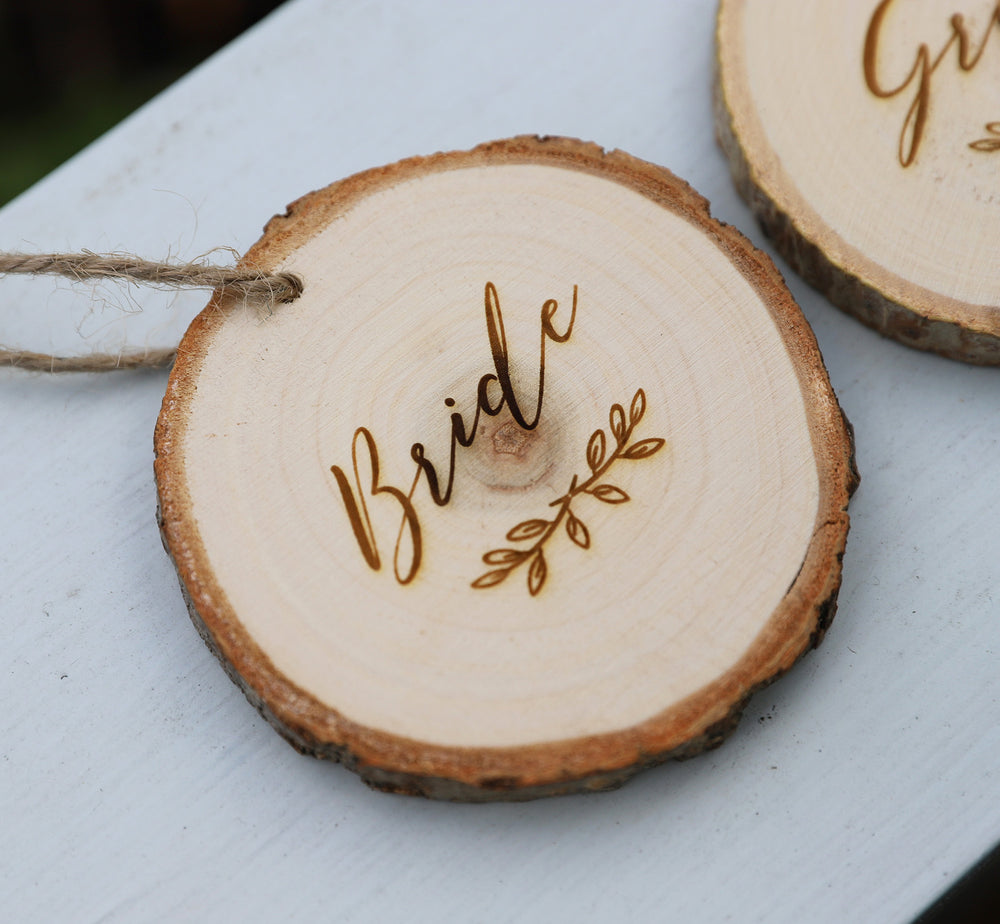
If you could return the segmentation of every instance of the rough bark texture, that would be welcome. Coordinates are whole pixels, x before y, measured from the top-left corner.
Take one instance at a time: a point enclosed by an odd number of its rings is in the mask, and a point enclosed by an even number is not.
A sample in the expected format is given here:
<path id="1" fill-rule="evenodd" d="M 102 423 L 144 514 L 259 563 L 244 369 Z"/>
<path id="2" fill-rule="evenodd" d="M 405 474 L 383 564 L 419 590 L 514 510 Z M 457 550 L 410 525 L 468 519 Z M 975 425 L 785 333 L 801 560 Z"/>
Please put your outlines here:
<path id="1" fill-rule="evenodd" d="M 792 665 L 757 685 L 732 706 L 728 714 L 683 745 L 671 751 L 649 756 L 625 767 L 595 772 L 582 777 L 536 785 L 525 785 L 517 774 L 499 775 L 485 771 L 473 784 L 439 776 L 419 775 L 385 768 L 359 759 L 347 745 L 317 741 L 300 729 L 280 719 L 258 693 L 223 654 L 182 581 L 180 588 L 193 624 L 206 645 L 258 713 L 301 754 L 342 764 L 361 778 L 370 788 L 389 793 L 424 797 L 438 800 L 469 803 L 529 801 L 551 796 L 612 791 L 619 788 L 640 772 L 673 760 L 688 760 L 721 746 L 737 727 L 752 696 L 783 676 Z M 839 582 L 828 598 L 817 605 L 815 627 L 808 643 L 795 662 L 821 643 L 836 614 Z M 165 550 L 172 557 L 158 508 L 157 515 Z M 851 464 L 856 476 L 851 488 L 852 494 L 859 482 L 851 453 Z M 837 557 L 839 565 L 843 556 L 842 551 Z"/>
<path id="2" fill-rule="evenodd" d="M 886 337 L 913 348 L 935 353 L 956 360 L 978 365 L 1000 365 L 1000 339 L 990 333 L 973 330 L 956 323 L 930 319 L 889 298 L 857 277 L 854 273 L 831 262 L 818 247 L 799 233 L 792 218 L 781 210 L 754 182 L 751 169 L 732 129 L 732 120 L 716 80 L 715 85 L 716 130 L 718 141 L 728 160 L 736 187 L 755 215 L 762 229 L 773 241 L 778 252 L 799 275 L 837 306 Z"/>

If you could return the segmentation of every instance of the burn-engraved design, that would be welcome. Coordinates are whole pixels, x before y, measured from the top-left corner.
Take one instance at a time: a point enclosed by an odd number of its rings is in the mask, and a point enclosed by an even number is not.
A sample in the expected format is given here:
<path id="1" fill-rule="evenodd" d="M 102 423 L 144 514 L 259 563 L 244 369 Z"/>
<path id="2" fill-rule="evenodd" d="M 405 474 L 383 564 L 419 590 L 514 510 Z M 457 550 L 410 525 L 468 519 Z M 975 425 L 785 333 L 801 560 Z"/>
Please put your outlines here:
<path id="1" fill-rule="evenodd" d="M 572 307 L 565 330 L 559 333 L 552 322 L 559 308 L 556 299 L 547 299 L 541 307 L 537 399 L 530 419 L 524 412 L 512 384 L 507 342 L 498 291 L 493 282 L 486 282 L 484 296 L 485 319 L 494 372 L 481 376 L 476 391 L 476 406 L 471 425 L 467 426 L 461 414 L 454 411 L 450 414 L 451 426 L 450 450 L 446 478 L 442 481 L 434 464 L 426 457 L 424 444 L 418 442 L 411 446 L 410 457 L 415 465 L 414 476 L 408 490 L 381 482 L 380 459 L 376 439 L 367 427 L 358 427 L 353 436 L 351 453 L 353 478 L 339 465 L 330 466 L 352 530 L 366 564 L 375 572 L 381 569 L 382 561 L 366 498 L 384 498 L 397 504 L 401 516 L 393 554 L 393 573 L 400 584 L 409 584 L 416 576 L 421 565 L 423 545 L 420 521 L 414 498 L 422 477 L 435 506 L 444 507 L 450 502 L 454 487 L 457 447 L 470 448 L 476 439 L 481 414 L 494 418 L 505 408 L 522 431 L 533 431 L 538 425 L 542 411 L 545 382 L 546 340 L 564 344 L 571 336 L 577 313 L 577 286 L 573 287 Z M 500 395 L 495 404 L 490 397 L 490 386 L 499 387 Z M 455 406 L 455 400 L 449 396 L 444 403 L 449 409 Z"/>
<path id="2" fill-rule="evenodd" d="M 970 143 L 969 147 L 974 150 L 984 153 L 995 153 L 1000 151 L 1000 122 L 990 122 L 985 125 L 985 130 L 989 136 Z"/>
<path id="3" fill-rule="evenodd" d="M 384 482 L 377 440 L 366 426 L 357 427 L 352 438 L 350 469 L 330 466 L 354 537 L 366 565 L 375 572 L 382 568 L 380 545 L 368 507 L 369 501 L 394 504 L 400 516 L 393 551 L 393 573 L 398 584 L 409 585 L 420 571 L 424 548 L 420 518 L 415 497 L 421 480 L 425 481 L 431 501 L 440 508 L 450 503 L 455 485 L 457 449 L 471 447 L 479 433 L 481 415 L 495 417 L 506 409 L 512 421 L 496 432 L 512 447 L 538 427 L 542 414 L 545 383 L 545 342 L 566 343 L 572 333 L 577 311 L 577 286 L 573 287 L 572 307 L 565 329 L 559 333 L 552 322 L 559 308 L 555 299 L 547 299 L 541 307 L 537 397 L 531 412 L 526 415 L 512 384 L 506 336 L 497 288 L 489 281 L 485 287 L 485 319 L 494 372 L 483 375 L 477 385 L 475 410 L 469 426 L 460 413 L 452 411 L 450 451 L 444 479 L 426 456 L 423 443 L 413 443 L 409 453 L 415 468 L 409 490 Z M 588 478 L 573 477 L 566 493 L 549 504 L 556 509 L 553 519 L 532 519 L 518 524 L 506 534 L 509 542 L 533 541 L 527 549 L 505 548 L 488 551 L 482 560 L 493 567 L 470 585 L 477 590 L 496 586 L 520 565 L 527 565 L 527 585 L 531 596 L 537 596 L 546 582 L 548 568 L 543 547 L 562 525 L 573 544 L 585 550 L 591 545 L 590 532 L 571 505 L 584 494 L 611 506 L 631 500 L 625 491 L 603 479 L 608 471 L 618 460 L 644 460 L 664 448 L 663 438 L 647 438 L 631 443 L 633 433 L 646 411 L 646 394 L 641 388 L 636 391 L 627 415 L 622 405 L 613 404 L 609 413 L 610 437 L 601 428 L 595 431 L 587 444 L 586 459 L 590 472 Z M 444 399 L 448 409 L 456 406 L 453 398 Z"/>
<path id="4" fill-rule="evenodd" d="M 627 419 L 623 406 L 619 404 L 612 405 L 609 416 L 612 450 L 607 452 L 609 442 L 603 429 L 595 430 L 588 443 L 585 459 L 591 474 L 582 482 L 577 474 L 572 477 L 568 491 L 548 505 L 557 509 L 553 519 L 530 519 L 516 525 L 505 536 L 512 543 L 534 540 L 528 548 L 500 548 L 489 551 L 483 557 L 483 563 L 494 566 L 471 584 L 472 588 L 483 589 L 497 586 L 519 567 L 528 564 L 527 585 L 530 594 L 535 597 L 546 583 L 548 568 L 543 548 L 563 524 L 570 540 L 582 549 L 590 549 L 591 541 L 588 528 L 571 508 L 574 501 L 582 495 L 589 495 L 604 503 L 614 505 L 628 502 L 631 498 L 623 489 L 602 480 L 613 464 L 620 460 L 639 460 L 649 458 L 663 448 L 665 440 L 661 438 L 647 438 L 630 444 L 633 432 L 646 412 L 646 394 L 640 387 L 632 400 Z"/>
<path id="5" fill-rule="evenodd" d="M 894 0 L 882 0 L 875 9 L 866 32 L 863 53 L 863 69 L 867 87 L 879 99 L 891 99 L 907 91 L 913 92 L 912 102 L 906 113 L 899 138 L 897 156 L 901 166 L 907 168 L 914 163 L 924 138 L 932 103 L 934 78 L 949 52 L 955 47 L 955 63 L 962 72 L 972 72 L 982 60 L 994 31 L 1000 29 L 1000 1 L 990 11 L 980 40 L 976 42 L 971 38 L 963 14 L 955 13 L 948 20 L 950 35 L 937 53 L 932 53 L 927 43 L 920 43 L 913 64 L 903 81 L 894 86 L 887 86 L 878 72 L 879 52 L 884 39 L 885 18 Z M 980 152 L 998 151 L 997 138 L 991 137 L 972 142 L 968 147 Z M 1000 123 L 992 122 L 987 125 L 987 131 L 995 136 Z"/>

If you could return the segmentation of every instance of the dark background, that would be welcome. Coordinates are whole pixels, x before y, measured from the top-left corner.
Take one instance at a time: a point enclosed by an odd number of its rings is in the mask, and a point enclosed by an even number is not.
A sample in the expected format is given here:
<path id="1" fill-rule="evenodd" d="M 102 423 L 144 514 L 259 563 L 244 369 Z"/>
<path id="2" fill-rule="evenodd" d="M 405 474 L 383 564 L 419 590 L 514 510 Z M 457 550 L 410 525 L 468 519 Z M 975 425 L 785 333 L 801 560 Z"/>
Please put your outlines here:
<path id="1" fill-rule="evenodd" d="M 14 197 L 276 7 L 282 0 L 0 0 L 0 119 L 0 205 Z"/>

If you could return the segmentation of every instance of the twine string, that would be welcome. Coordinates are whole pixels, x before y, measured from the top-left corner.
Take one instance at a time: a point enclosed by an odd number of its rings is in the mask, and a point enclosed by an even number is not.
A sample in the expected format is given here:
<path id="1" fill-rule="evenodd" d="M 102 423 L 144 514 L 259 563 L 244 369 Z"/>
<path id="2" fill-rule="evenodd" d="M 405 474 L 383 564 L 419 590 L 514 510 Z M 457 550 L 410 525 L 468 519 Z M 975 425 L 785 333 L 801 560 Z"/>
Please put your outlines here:
<path id="1" fill-rule="evenodd" d="M 78 253 L 27 254 L 0 252 L 0 274 L 57 275 L 80 281 L 88 279 L 107 279 L 171 288 L 208 288 L 243 299 L 245 303 L 269 309 L 275 305 L 291 303 L 303 293 L 303 282 L 296 274 L 285 272 L 270 274 L 247 268 L 216 266 L 198 262 L 170 263 L 144 260 L 131 254 L 98 254 L 82 250 Z M 27 371 L 58 372 L 97 372 L 169 366 L 176 355 L 176 348 L 112 353 L 93 353 L 71 358 L 0 346 L 0 365 L 10 365 Z"/>

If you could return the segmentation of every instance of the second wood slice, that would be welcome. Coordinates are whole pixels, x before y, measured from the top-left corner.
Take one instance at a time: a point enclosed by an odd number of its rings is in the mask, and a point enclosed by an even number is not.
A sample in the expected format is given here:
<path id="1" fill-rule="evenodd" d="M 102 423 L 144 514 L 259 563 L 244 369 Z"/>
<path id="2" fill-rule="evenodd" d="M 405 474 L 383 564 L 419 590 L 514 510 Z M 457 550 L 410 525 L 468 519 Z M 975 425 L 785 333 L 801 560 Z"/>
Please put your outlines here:
<path id="1" fill-rule="evenodd" d="M 977 364 L 1000 364 L 1000 263 L 997 258 L 1000 218 L 1000 7 L 994 0 L 773 0 L 767 3 L 721 0 L 718 17 L 717 130 L 740 189 L 788 262 L 835 303 L 884 334 L 910 346 Z"/>
<path id="2" fill-rule="evenodd" d="M 156 431 L 156 464 L 163 532 L 200 630 L 254 704 L 300 750 L 345 761 L 375 787 L 453 799 L 520 798 L 613 786 L 648 764 L 712 747 L 733 727 L 750 693 L 785 670 L 820 639 L 833 614 L 848 521 L 845 507 L 856 482 L 850 437 L 810 331 L 772 265 L 737 233 L 710 219 L 706 202 L 664 169 L 578 141 L 522 138 L 369 171 L 305 197 L 272 221 L 243 264 L 300 274 L 305 294 L 266 318 L 219 293 L 185 336 Z"/>

